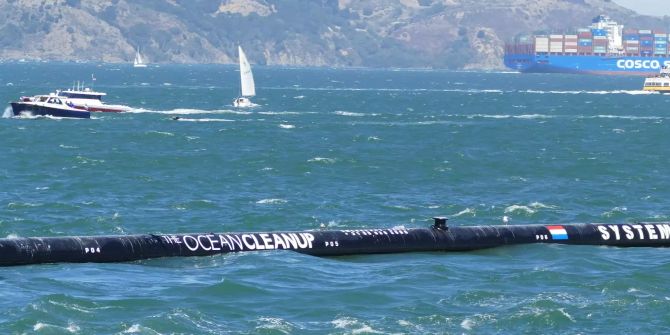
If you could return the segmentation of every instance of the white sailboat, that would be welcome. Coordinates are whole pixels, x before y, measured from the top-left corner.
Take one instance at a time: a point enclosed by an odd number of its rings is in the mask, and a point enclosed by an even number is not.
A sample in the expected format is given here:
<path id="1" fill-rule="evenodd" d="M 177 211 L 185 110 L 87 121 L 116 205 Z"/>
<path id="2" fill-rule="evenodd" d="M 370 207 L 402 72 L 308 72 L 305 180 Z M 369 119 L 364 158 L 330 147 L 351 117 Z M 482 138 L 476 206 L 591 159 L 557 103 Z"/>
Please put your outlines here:
<path id="1" fill-rule="evenodd" d="M 136 53 L 133 66 L 136 67 L 147 67 L 147 65 L 143 59 L 138 48 L 136 51 Z"/>
<path id="2" fill-rule="evenodd" d="M 240 96 L 233 101 L 233 105 L 236 107 L 250 107 L 255 105 L 250 101 L 249 97 L 255 96 L 255 85 L 250 65 L 243 50 L 242 50 L 241 46 L 238 46 L 239 59 L 240 71 Z"/>

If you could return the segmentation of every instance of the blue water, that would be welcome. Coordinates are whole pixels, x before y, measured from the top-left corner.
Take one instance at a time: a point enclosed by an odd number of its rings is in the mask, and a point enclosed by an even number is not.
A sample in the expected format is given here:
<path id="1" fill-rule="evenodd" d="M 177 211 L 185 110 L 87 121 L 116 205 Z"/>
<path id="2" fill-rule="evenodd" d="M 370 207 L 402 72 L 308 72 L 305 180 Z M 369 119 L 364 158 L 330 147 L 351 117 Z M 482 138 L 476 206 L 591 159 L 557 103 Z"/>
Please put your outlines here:
<path id="1" fill-rule="evenodd" d="M 74 81 L 97 77 L 94 88 L 109 93 L 105 101 L 133 106 L 133 113 L 95 114 L 91 120 L 40 118 L 0 118 L 0 236 L 56 236 L 116 234 L 306 230 L 324 225 L 333 229 L 429 226 L 434 215 L 447 215 L 453 225 L 501 224 L 502 215 L 510 216 L 512 224 L 656 221 L 669 220 L 670 176 L 670 97 L 640 91 L 643 78 L 537 74 L 418 71 L 254 68 L 257 85 L 256 109 L 238 110 L 230 106 L 238 90 L 238 72 L 230 66 L 162 66 L 136 70 L 127 65 L 53 64 L 0 64 L 0 97 L 5 101 L 71 86 Z M 669 249 L 545 245 L 529 245 L 459 253 L 425 253 L 319 258 L 283 251 L 190 258 L 157 259 L 119 264 L 57 264 L 0 268 L 0 329 L 1 333 L 78 334 L 282 334 L 305 333 L 359 334 L 624 333 L 666 333 L 670 331 Z"/>

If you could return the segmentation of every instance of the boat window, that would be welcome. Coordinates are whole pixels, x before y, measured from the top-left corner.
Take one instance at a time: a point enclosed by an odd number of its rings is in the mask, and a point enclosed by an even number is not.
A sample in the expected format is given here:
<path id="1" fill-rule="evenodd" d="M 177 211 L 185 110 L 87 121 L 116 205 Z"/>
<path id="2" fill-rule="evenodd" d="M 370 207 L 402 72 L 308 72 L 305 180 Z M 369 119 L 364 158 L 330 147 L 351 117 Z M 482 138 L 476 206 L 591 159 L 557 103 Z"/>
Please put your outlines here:
<path id="1" fill-rule="evenodd" d="M 666 87 L 670 86 L 670 83 L 666 82 L 662 85 Z"/>
<path id="2" fill-rule="evenodd" d="M 40 97 L 39 100 L 40 102 L 44 102 L 47 101 L 47 97 Z"/>
<path id="3" fill-rule="evenodd" d="M 86 94 L 67 92 L 60 92 L 59 96 L 62 96 L 74 99 L 90 99 L 101 100 L 102 96 L 103 95 L 90 94 Z"/>

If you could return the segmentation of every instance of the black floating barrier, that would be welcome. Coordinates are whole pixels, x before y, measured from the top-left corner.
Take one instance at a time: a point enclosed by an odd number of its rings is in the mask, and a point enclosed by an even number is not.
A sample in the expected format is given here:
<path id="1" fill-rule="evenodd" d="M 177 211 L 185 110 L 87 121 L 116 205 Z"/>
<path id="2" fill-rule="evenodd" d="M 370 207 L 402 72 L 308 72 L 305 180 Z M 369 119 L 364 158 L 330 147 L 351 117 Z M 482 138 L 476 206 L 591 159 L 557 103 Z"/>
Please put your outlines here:
<path id="1" fill-rule="evenodd" d="M 467 251 L 509 245 L 537 243 L 555 243 L 575 245 L 601 245 L 623 247 L 670 247 L 670 222 L 615 224 L 502 225 L 472 226 L 448 226 L 445 218 L 435 218 L 435 224 L 429 228 L 407 228 L 343 230 L 321 230 L 297 232 L 265 232 L 182 234 L 68 237 L 16 238 L 0 238 L 0 266 L 66 262 L 123 262 L 162 257 L 189 256 L 201 256 L 239 252 L 274 250 L 290 250 L 316 256 L 326 256 L 433 251 Z"/>

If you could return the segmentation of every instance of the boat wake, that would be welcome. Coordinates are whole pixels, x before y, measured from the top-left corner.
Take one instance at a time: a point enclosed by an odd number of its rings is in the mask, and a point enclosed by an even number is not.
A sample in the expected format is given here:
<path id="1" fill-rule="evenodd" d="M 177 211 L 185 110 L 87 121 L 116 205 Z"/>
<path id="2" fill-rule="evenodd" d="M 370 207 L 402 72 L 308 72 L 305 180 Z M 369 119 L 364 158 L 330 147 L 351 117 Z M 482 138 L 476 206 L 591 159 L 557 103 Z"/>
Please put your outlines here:
<path id="1" fill-rule="evenodd" d="M 375 88 L 331 87 L 269 87 L 268 89 L 316 91 L 346 91 L 394 92 L 446 92 L 476 94 L 492 94 L 517 93 L 540 94 L 593 94 L 597 95 L 612 94 L 644 95 L 653 94 L 658 94 L 658 92 L 639 90 L 600 90 L 596 91 L 582 90 L 535 90 L 531 89 L 525 90 L 506 90 L 491 88 L 493 89 L 474 89 L 446 88 Z"/>
<path id="2" fill-rule="evenodd" d="M 43 119 L 58 120 L 77 120 L 81 118 L 65 117 L 60 117 L 49 115 L 34 115 L 31 113 L 25 112 L 21 112 L 19 115 L 15 116 L 11 115 L 14 114 L 10 112 L 9 116 L 5 116 L 5 114 L 3 114 L 3 118 L 13 118 L 29 120 L 39 120 Z M 93 119 L 95 118 L 90 118 Z"/>
<path id="3" fill-rule="evenodd" d="M 182 115 L 205 114 L 233 114 L 246 115 L 253 113 L 249 111 L 243 111 L 226 109 L 216 110 L 185 109 L 162 110 L 138 109 L 133 109 L 127 113 L 151 113 L 171 115 Z"/>
<path id="4" fill-rule="evenodd" d="M 322 91 L 363 92 L 446 92 L 469 93 L 502 93 L 515 92 L 513 91 L 505 91 L 498 89 L 479 89 L 435 88 L 379 88 L 363 87 L 359 88 L 349 87 L 267 87 L 263 89 L 270 90 L 274 89 L 277 90 L 288 90 L 311 91 Z"/>
<path id="5" fill-rule="evenodd" d="M 347 116 L 362 117 L 367 115 L 363 113 L 350 112 L 344 111 L 335 111 L 334 114 L 343 116 Z"/>
<path id="6" fill-rule="evenodd" d="M 509 118 L 518 119 L 549 119 L 558 117 L 554 115 L 538 114 L 523 114 L 519 115 L 503 114 L 474 114 L 472 115 L 451 115 L 458 117 L 466 117 L 471 119 L 474 118 L 481 118 L 504 119 L 511 119 Z"/>
<path id="7" fill-rule="evenodd" d="M 580 90 L 578 91 L 574 90 L 566 91 L 552 90 L 548 91 L 536 90 L 525 90 L 523 91 L 519 91 L 520 93 L 541 94 L 595 94 L 597 95 L 614 94 L 642 95 L 657 94 L 656 92 L 653 92 L 641 90 L 608 90 L 592 91 Z"/>
<path id="8" fill-rule="evenodd" d="M 234 122 L 234 120 L 226 119 L 206 118 L 178 118 L 180 119 L 176 119 L 176 121 L 189 122 Z"/>
<path id="9" fill-rule="evenodd" d="M 2 118 L 11 118 L 13 115 L 12 108 L 8 106 L 9 107 L 6 107 L 2 115 Z"/>
<path id="10" fill-rule="evenodd" d="M 654 116 L 645 116 L 623 115 L 596 115 L 594 116 L 583 116 L 580 118 L 591 118 L 596 119 L 594 118 L 603 119 L 613 119 L 634 120 L 660 120 L 669 119 L 670 117 Z"/>
<path id="11" fill-rule="evenodd" d="M 539 119 L 560 119 L 558 118 L 567 119 L 610 119 L 633 120 L 659 120 L 670 119 L 670 117 L 662 116 L 647 116 L 625 115 L 609 115 L 605 114 L 595 115 L 558 115 L 536 114 L 523 114 L 519 115 L 503 114 L 474 114 L 470 115 L 462 114 L 452 114 L 451 117 L 464 117 L 470 119 L 480 118 L 499 119 L 524 119 L 528 120 Z"/>

